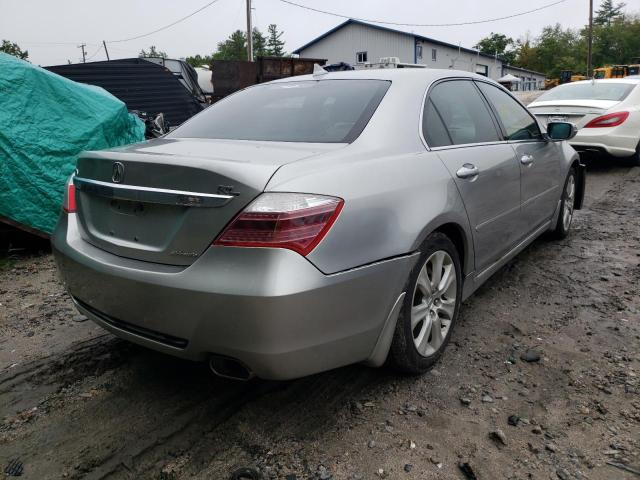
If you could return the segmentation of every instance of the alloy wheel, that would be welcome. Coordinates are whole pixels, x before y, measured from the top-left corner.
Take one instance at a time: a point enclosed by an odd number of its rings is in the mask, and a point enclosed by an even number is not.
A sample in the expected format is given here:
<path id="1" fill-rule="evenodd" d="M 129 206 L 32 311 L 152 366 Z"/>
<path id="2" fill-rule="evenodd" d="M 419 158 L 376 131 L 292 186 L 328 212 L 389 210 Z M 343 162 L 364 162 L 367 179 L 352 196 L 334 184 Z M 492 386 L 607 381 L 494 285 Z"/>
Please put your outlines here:
<path id="1" fill-rule="evenodd" d="M 568 231 L 571 224 L 574 209 L 575 191 L 575 180 L 574 175 L 570 175 L 567 180 L 564 192 L 563 226 L 564 230 Z"/>
<path id="2" fill-rule="evenodd" d="M 411 327 L 414 344 L 419 354 L 426 357 L 433 355 L 440 349 L 449 331 L 455 312 L 457 293 L 456 269 L 451 257 L 446 251 L 440 250 L 431 254 L 420 270 L 414 292 L 411 313 Z"/>

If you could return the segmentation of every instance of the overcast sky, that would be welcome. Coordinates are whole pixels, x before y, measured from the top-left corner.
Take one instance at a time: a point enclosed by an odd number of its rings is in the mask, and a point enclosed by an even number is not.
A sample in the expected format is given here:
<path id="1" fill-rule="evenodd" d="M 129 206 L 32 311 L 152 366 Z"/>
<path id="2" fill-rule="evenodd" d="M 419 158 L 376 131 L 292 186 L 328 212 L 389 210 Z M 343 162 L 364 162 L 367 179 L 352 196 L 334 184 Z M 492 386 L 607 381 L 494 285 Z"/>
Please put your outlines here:
<path id="1" fill-rule="evenodd" d="M 87 44 L 87 56 L 95 60 L 106 59 L 101 46 L 101 40 L 117 40 L 143 34 L 173 22 L 206 4 L 209 0 L 111 0 L 103 2 L 89 0 L 0 0 L 0 39 L 12 40 L 29 51 L 29 60 L 40 65 L 52 65 L 81 60 L 81 51 L 75 46 L 83 42 Z M 409 23 L 452 23 L 499 17 L 524 11 L 548 4 L 554 0 L 350 0 L 294 0 L 298 3 L 354 17 Z M 224 40 L 233 30 L 246 28 L 245 0 L 219 0 L 215 4 L 171 28 L 142 39 L 107 44 L 112 58 L 136 57 L 140 49 L 155 45 L 173 58 L 214 52 L 217 42 Z M 581 27 L 588 22 L 588 0 L 567 0 L 561 4 L 521 17 L 478 25 L 449 27 L 393 27 L 472 48 L 479 39 L 493 31 L 518 38 L 528 33 L 535 37 L 544 26 L 559 22 L 565 27 Z M 274 0 L 253 0 L 253 23 L 265 33 L 269 23 L 276 23 L 283 32 L 287 51 L 293 50 L 340 23 L 343 19 L 309 11 Z M 627 12 L 640 13 L 640 0 L 626 0 Z M 593 0 L 596 8 L 601 1 Z"/>

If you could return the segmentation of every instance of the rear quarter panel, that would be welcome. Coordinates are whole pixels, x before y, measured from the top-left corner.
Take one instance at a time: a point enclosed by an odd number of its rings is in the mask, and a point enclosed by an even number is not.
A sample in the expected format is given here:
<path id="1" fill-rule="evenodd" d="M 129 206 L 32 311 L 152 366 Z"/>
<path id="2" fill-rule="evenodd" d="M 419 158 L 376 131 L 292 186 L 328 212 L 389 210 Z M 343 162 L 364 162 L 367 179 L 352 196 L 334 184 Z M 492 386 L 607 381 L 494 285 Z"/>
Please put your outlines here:
<path id="1" fill-rule="evenodd" d="M 464 233 L 466 240 L 467 260 L 472 257 L 471 235 L 465 210 L 454 182 L 449 173 L 435 153 L 425 151 L 424 146 L 420 152 L 396 154 L 390 151 L 360 151 L 348 157 L 319 159 L 305 162 L 304 174 L 299 176 L 287 171 L 288 166 L 295 169 L 295 165 L 285 166 L 276 174 L 267 187 L 268 191 L 287 191 L 316 193 L 336 196 L 345 199 L 344 208 L 329 233 L 307 258 L 323 272 L 329 274 L 412 252 L 418 249 L 428 234 L 445 223 L 456 223 Z M 466 261 L 465 266 L 472 266 L 473 262 Z"/>

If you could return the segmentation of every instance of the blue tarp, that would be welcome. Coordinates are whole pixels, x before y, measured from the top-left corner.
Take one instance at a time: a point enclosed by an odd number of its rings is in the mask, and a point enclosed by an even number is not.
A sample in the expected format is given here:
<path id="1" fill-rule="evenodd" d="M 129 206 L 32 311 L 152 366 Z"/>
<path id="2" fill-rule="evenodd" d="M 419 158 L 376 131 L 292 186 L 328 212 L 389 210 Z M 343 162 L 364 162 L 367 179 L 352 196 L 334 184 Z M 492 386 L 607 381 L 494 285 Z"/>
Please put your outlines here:
<path id="1" fill-rule="evenodd" d="M 134 115 L 128 113 L 125 104 L 101 88 L 72 81 L 12 56 L 0 52 L 0 215 L 25 226 L 47 233 L 53 232 L 59 214 L 66 180 L 74 170 L 78 154 L 84 150 L 97 150 L 144 141 L 145 124 Z"/>

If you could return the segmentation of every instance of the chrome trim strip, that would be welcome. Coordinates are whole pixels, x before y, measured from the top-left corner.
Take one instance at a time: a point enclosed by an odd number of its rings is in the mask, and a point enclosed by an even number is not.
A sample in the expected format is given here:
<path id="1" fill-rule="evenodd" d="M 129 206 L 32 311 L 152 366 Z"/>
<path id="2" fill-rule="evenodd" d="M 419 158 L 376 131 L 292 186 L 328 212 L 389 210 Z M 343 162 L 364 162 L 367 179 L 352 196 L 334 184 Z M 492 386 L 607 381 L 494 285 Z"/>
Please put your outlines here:
<path id="1" fill-rule="evenodd" d="M 552 192 L 557 189 L 560 185 L 555 185 L 550 188 L 544 191 L 539 193 L 532 197 L 531 197 L 524 202 L 522 204 L 523 207 L 528 205 L 532 202 L 537 200 L 542 197 Z"/>
<path id="2" fill-rule="evenodd" d="M 505 145 L 509 143 L 508 141 L 504 140 L 497 141 L 487 142 L 464 144 L 458 144 L 445 146 L 435 147 L 431 147 L 431 151 L 436 151 L 434 152 L 440 151 L 457 149 L 462 148 L 480 147 L 484 146 L 497 145 Z"/>
<path id="3" fill-rule="evenodd" d="M 475 231 L 478 232 L 483 228 L 489 224 L 504 217 L 505 216 L 512 213 L 517 210 L 521 210 L 521 204 L 518 205 L 509 209 L 499 213 L 499 214 L 492 218 L 485 220 L 480 223 L 475 227 Z"/>
<path id="4" fill-rule="evenodd" d="M 140 186 L 116 184 L 90 179 L 75 176 L 72 181 L 78 190 L 88 193 L 108 198 L 158 204 L 197 207 L 206 207 L 215 208 L 224 206 L 231 201 L 234 197 L 233 195 L 225 195 L 156 188 Z"/>
<path id="5" fill-rule="evenodd" d="M 532 113 L 536 116 L 572 116 L 584 116 L 588 114 L 596 114 L 601 113 L 606 110 L 602 109 L 604 110 L 597 111 L 579 112 L 534 112 Z"/>

